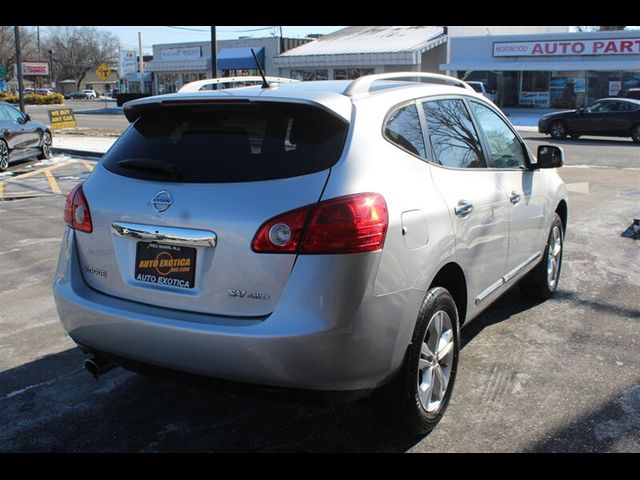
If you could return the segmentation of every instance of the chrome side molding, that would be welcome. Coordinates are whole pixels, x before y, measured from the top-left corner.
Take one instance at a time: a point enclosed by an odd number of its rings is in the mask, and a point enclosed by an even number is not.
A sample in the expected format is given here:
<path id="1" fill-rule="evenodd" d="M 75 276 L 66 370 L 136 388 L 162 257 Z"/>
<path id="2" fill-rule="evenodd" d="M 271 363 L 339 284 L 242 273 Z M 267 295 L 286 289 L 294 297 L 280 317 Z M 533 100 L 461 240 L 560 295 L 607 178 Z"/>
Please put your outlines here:
<path id="1" fill-rule="evenodd" d="M 190 246 L 194 246 L 215 247 L 217 243 L 217 237 L 215 233 L 210 231 L 147 225 L 134 223 L 118 222 L 113 222 L 111 229 L 113 234 L 121 237 L 147 241 Z"/>
<path id="2" fill-rule="evenodd" d="M 511 280 L 519 274 L 523 270 L 529 265 L 536 260 L 542 255 L 540 251 L 530 257 L 499 279 L 486 289 L 478 295 L 478 296 L 475 300 L 475 305 L 478 305 L 484 301 L 488 297 L 502 286 Z"/>

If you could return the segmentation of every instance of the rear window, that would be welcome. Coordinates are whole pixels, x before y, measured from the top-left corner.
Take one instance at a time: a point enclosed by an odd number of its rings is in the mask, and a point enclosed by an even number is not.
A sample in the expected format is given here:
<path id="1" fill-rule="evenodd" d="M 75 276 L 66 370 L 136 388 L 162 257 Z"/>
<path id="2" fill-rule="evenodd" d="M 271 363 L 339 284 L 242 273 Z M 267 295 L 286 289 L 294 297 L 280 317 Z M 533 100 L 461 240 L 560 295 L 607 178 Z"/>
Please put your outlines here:
<path id="1" fill-rule="evenodd" d="M 146 111 L 129 127 L 103 158 L 103 165 L 111 172 L 130 177 L 143 179 L 193 183 L 222 183 L 255 181 L 294 177 L 324 170 L 334 165 L 340 157 L 349 124 L 326 112 L 311 106 L 288 104 L 247 104 L 245 105 L 197 105 L 162 107 Z"/>

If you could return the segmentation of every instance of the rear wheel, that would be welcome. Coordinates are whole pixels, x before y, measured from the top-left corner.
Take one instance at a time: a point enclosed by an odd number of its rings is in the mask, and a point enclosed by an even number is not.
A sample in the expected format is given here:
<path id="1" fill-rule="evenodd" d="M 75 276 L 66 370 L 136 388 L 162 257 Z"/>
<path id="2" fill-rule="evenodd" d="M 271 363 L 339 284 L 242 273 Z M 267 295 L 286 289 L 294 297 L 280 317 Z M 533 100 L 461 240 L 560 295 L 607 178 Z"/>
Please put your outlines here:
<path id="1" fill-rule="evenodd" d="M 0 172 L 6 171 L 9 165 L 9 151 L 6 143 L 2 140 L 0 140 Z"/>
<path id="2" fill-rule="evenodd" d="M 554 121 L 550 126 L 549 130 L 551 137 L 559 139 L 565 138 L 567 135 L 567 130 L 564 122 L 560 121 Z"/>
<path id="3" fill-rule="evenodd" d="M 551 297 L 558 286 L 562 260 L 563 244 L 563 229 L 562 222 L 557 212 L 554 216 L 543 257 L 539 264 L 525 277 L 521 280 L 520 285 L 523 294 L 533 300 L 545 300 Z"/>
<path id="4" fill-rule="evenodd" d="M 38 156 L 38 159 L 45 159 L 50 158 L 51 154 L 52 144 L 52 138 L 50 132 L 45 132 L 43 135 L 41 148 L 41 152 Z"/>
<path id="5" fill-rule="evenodd" d="M 640 143 L 640 124 L 636 124 L 632 129 L 632 133 L 631 137 L 634 142 L 636 143 Z"/>
<path id="6" fill-rule="evenodd" d="M 384 404 L 388 412 L 401 419 L 409 431 L 422 435 L 429 433 L 443 417 L 451 396 L 456 375 L 459 352 L 459 323 L 456 305 L 450 293 L 442 287 L 437 287 L 428 291 L 420 311 L 404 364 L 399 374 L 390 385 L 386 387 Z"/>
<path id="7" fill-rule="evenodd" d="M 580 138 L 580 135 L 571 135 L 569 136 L 573 139 L 577 139 L 576 140 Z"/>

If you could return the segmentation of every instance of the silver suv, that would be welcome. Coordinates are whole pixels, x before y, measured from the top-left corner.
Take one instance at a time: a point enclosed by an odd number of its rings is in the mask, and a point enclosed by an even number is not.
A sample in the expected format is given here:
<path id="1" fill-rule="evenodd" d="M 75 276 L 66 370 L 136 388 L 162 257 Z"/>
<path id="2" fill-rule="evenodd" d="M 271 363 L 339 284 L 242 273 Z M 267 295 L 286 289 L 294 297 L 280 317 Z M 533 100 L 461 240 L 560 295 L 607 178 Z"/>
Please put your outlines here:
<path id="1" fill-rule="evenodd" d="M 545 299 L 557 289 L 568 213 L 566 189 L 556 170 L 564 159 L 559 147 L 541 146 L 536 159 L 498 108 L 457 78 L 411 72 L 366 76 L 353 81 L 276 82 L 241 88 L 196 91 L 205 84 L 225 82 L 217 79 L 194 82 L 177 93 L 131 101 L 123 108 L 131 124 L 87 179 L 69 194 L 65 209 L 66 228 L 53 287 L 59 316 L 70 337 L 93 357 L 85 365 L 96 376 L 117 365 L 144 365 L 241 382 L 316 391 L 365 394 L 377 390 L 412 430 L 426 434 L 441 419 L 452 393 L 459 353 L 459 330 L 518 281 L 526 294 Z"/>

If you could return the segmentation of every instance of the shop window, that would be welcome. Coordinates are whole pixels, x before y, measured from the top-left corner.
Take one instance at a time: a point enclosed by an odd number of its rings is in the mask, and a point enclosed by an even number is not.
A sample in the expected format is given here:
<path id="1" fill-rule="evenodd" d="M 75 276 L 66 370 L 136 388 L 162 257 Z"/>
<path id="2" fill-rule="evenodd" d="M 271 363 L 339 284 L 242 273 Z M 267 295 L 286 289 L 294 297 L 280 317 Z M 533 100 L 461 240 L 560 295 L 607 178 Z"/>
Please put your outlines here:
<path id="1" fill-rule="evenodd" d="M 335 69 L 334 72 L 334 79 L 337 80 L 346 80 L 347 78 L 347 70 L 345 69 Z"/>

